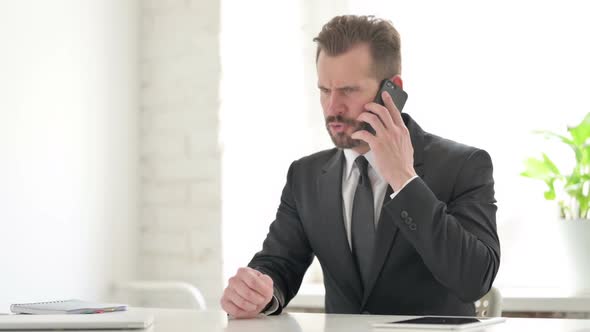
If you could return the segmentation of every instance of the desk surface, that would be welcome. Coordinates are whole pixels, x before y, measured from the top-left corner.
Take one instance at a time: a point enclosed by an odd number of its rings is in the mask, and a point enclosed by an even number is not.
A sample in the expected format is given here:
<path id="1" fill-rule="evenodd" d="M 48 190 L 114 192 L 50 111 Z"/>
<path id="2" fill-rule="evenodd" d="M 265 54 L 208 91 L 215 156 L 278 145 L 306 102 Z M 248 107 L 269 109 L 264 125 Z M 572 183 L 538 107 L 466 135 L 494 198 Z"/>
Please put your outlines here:
<path id="1" fill-rule="evenodd" d="M 176 309 L 136 309 L 152 312 L 155 317 L 155 324 L 147 331 L 156 332 L 206 331 L 211 332 L 221 331 L 228 332 L 236 331 L 245 332 L 263 332 L 267 331 L 292 332 L 303 332 L 328 331 L 332 332 L 395 331 L 386 329 L 375 329 L 371 327 L 370 322 L 388 321 L 395 319 L 408 318 L 408 316 L 382 316 L 360 315 L 332 315 L 308 313 L 285 313 L 278 316 L 261 316 L 255 319 L 243 320 L 228 320 L 224 312 L 220 311 L 199 311 Z M 517 332 L 530 331 L 539 332 L 543 331 L 560 332 L 590 332 L 590 320 L 564 319 L 518 318 L 507 318 L 506 322 L 487 327 L 477 332 Z"/>
<path id="2" fill-rule="evenodd" d="M 524 289 L 508 288 L 500 288 L 503 298 L 502 311 L 520 311 L 525 312 L 529 311 L 540 312 L 590 312 L 590 293 L 579 293 L 561 289 L 535 288 Z M 308 284 L 302 286 L 297 295 L 288 305 L 292 308 L 324 308 L 324 288 L 323 284 Z"/>

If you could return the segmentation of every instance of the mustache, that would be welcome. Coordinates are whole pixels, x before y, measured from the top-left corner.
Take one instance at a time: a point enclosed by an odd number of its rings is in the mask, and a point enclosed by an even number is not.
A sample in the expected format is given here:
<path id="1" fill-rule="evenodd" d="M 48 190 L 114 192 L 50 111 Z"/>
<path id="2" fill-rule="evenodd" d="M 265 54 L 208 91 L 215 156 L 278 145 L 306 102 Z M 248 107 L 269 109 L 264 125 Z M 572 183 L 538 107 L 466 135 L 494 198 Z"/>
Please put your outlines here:
<path id="1" fill-rule="evenodd" d="M 343 123 L 347 125 L 355 126 L 359 123 L 357 120 L 339 115 L 331 115 L 333 116 L 328 116 L 326 119 L 326 125 L 331 124 L 329 123 L 336 122 Z"/>

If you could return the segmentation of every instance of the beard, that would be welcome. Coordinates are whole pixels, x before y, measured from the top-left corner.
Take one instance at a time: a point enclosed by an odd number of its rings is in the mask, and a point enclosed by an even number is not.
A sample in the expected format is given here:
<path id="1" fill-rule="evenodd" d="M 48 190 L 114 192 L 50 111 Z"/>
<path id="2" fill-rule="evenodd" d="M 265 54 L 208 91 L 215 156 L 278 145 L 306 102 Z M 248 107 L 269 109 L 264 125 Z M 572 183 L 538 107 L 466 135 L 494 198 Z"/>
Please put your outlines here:
<path id="1" fill-rule="evenodd" d="M 333 134 L 330 130 L 329 124 L 334 122 L 341 123 L 349 126 L 353 128 L 353 132 L 355 132 L 363 129 L 363 123 L 350 118 L 346 118 L 341 115 L 334 116 L 328 116 L 325 121 L 326 123 L 326 128 L 332 140 L 336 147 L 344 149 L 348 149 L 356 147 L 361 145 L 366 144 L 363 140 L 353 139 L 347 132 L 335 133 Z"/>

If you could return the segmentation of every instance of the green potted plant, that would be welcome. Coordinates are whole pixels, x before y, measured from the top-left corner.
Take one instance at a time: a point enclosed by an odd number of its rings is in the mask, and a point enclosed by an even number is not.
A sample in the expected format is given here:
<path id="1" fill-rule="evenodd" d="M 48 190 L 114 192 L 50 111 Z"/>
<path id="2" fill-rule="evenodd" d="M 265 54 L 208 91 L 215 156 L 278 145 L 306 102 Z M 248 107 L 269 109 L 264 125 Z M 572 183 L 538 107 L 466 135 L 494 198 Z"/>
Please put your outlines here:
<path id="1" fill-rule="evenodd" d="M 556 200 L 559 208 L 559 218 L 548 218 L 549 222 L 544 225 L 551 230 L 552 237 L 547 244 L 564 251 L 557 264 L 565 264 L 562 277 L 566 279 L 562 284 L 564 288 L 579 293 L 590 293 L 590 287 L 590 230 L 590 114 L 589 112 L 577 126 L 567 128 L 567 134 L 563 135 L 548 131 L 536 131 L 535 133 L 544 135 L 546 139 L 558 140 L 571 149 L 575 158 L 572 171 L 566 172 L 559 169 L 550 157 L 546 153 L 542 153 L 542 158 L 529 158 L 525 160 L 525 169 L 521 174 L 522 176 L 543 181 L 548 186 L 543 196 L 548 200 Z"/>
<path id="2" fill-rule="evenodd" d="M 567 136 L 548 131 L 534 131 L 538 134 L 542 134 L 548 139 L 556 139 L 562 142 L 571 148 L 575 157 L 575 165 L 569 174 L 560 170 L 547 154 L 543 153 L 541 159 L 533 158 L 529 158 L 525 160 L 525 169 L 521 174 L 522 176 L 540 180 L 544 182 L 547 186 L 547 190 L 544 194 L 545 199 L 550 200 L 556 200 L 558 204 L 560 213 L 560 218 L 567 220 L 588 220 L 590 217 L 590 144 L 588 141 L 590 138 L 590 113 L 588 113 L 579 125 L 567 128 L 568 134 Z"/>

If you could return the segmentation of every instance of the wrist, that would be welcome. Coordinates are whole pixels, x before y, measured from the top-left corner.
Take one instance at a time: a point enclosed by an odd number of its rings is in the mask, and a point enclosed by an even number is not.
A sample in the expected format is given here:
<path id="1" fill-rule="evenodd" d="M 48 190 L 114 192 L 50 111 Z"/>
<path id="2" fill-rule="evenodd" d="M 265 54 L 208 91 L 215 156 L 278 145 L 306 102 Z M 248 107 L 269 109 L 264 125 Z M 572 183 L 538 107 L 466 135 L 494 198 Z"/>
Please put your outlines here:
<path id="1" fill-rule="evenodd" d="M 397 192 L 403 188 L 403 187 L 408 181 L 417 176 L 417 175 L 413 168 L 410 170 L 408 170 L 404 172 L 400 172 L 396 174 L 396 176 L 391 180 L 393 181 L 388 181 L 389 185 L 390 185 L 394 192 Z"/>
<path id="2" fill-rule="evenodd" d="M 271 315 L 275 314 L 280 313 L 280 308 L 279 303 L 275 296 L 273 294 L 273 296 L 266 306 L 259 312 L 266 315 Z"/>

